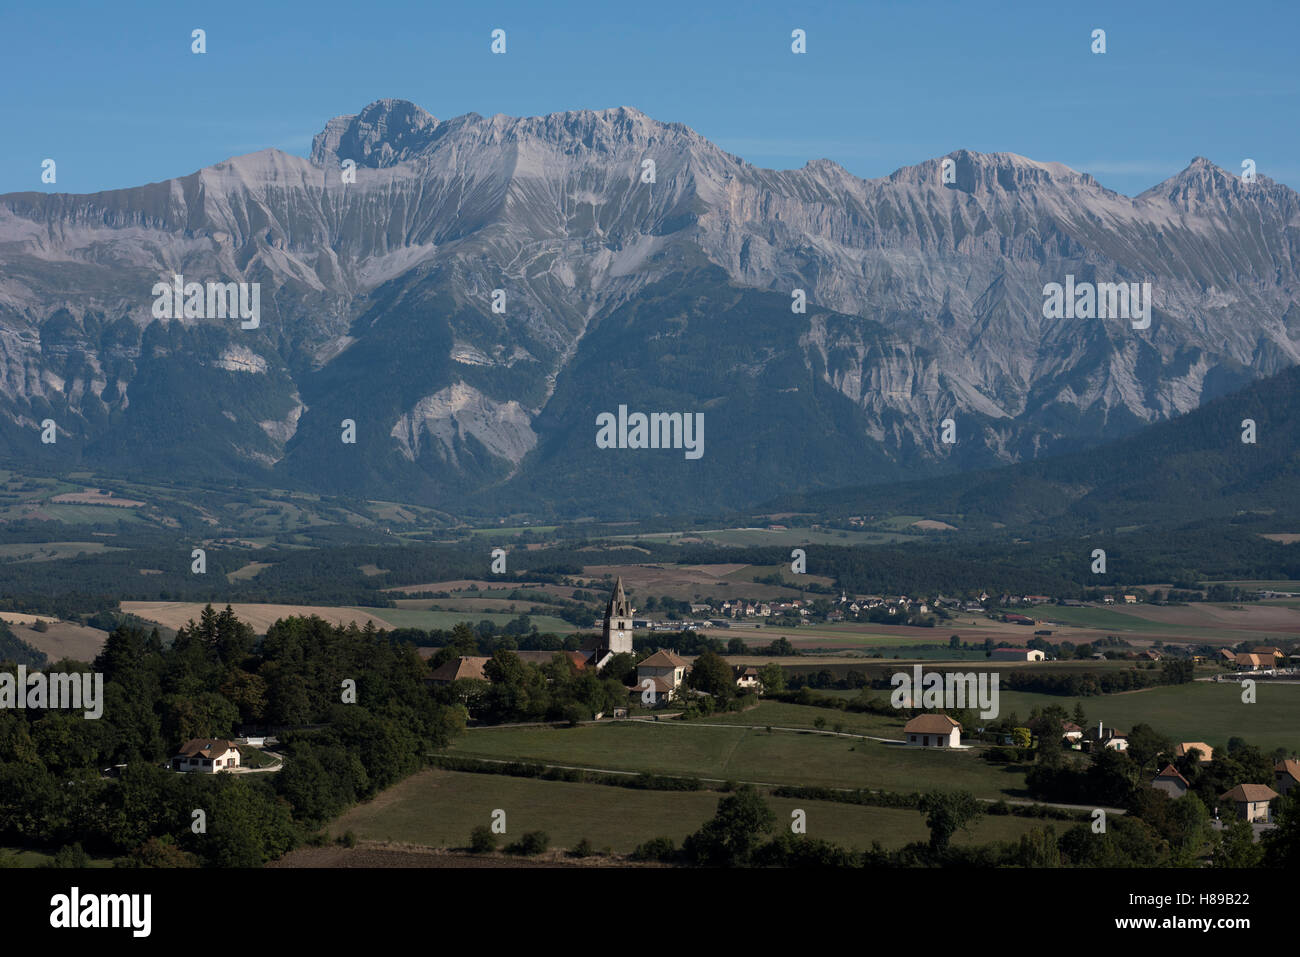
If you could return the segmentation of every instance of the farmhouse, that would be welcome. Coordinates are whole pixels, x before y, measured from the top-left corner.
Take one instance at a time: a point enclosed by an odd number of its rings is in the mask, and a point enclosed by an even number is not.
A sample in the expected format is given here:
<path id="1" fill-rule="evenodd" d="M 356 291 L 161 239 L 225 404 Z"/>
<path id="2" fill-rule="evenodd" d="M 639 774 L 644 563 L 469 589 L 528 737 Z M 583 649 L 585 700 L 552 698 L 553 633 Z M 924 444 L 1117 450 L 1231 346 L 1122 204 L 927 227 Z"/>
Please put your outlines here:
<path id="1" fill-rule="evenodd" d="M 689 667 L 686 661 L 670 651 L 660 650 L 644 660 L 637 665 L 637 686 L 631 693 L 638 694 L 648 690 L 653 690 L 655 702 L 666 702 L 675 698 Z"/>
<path id="2" fill-rule="evenodd" d="M 1234 805 L 1239 816 L 1250 822 L 1257 821 L 1267 823 L 1271 820 L 1270 809 L 1270 802 L 1280 796 L 1274 790 L 1266 785 L 1246 783 L 1240 784 L 1219 796 L 1219 801 L 1229 801 Z"/>
<path id="3" fill-rule="evenodd" d="M 576 651 L 551 651 L 515 651 L 514 653 L 520 660 L 540 666 L 551 664 L 556 654 L 561 654 L 570 660 L 578 671 L 586 670 L 589 660 L 589 654 Z"/>
<path id="4" fill-rule="evenodd" d="M 462 656 L 458 658 L 447 661 L 434 670 L 428 679 L 428 683 L 436 687 L 446 686 L 457 680 L 466 679 L 488 680 L 483 668 L 490 659 L 486 657 L 476 657 Z"/>
<path id="5" fill-rule="evenodd" d="M 1287 795 L 1300 783 L 1300 760 L 1289 758 L 1278 762 L 1275 769 L 1277 788 L 1280 794 Z"/>
<path id="6" fill-rule="evenodd" d="M 1164 791 L 1173 799 L 1180 798 L 1186 794 L 1190 786 L 1186 779 L 1176 770 L 1172 764 L 1167 764 L 1151 783 L 1152 787 Z"/>
<path id="7" fill-rule="evenodd" d="M 1014 661 L 1031 662 L 1044 660 L 1045 656 L 1042 650 L 1011 647 L 1000 647 L 992 650 L 991 659 L 995 661 Z"/>
<path id="8" fill-rule="evenodd" d="M 1275 667 L 1274 655 L 1269 654 L 1265 655 L 1252 653 L 1237 653 L 1235 657 L 1235 662 L 1238 668 L 1248 670 L 1270 669 Z"/>
<path id="9" fill-rule="evenodd" d="M 1083 750 L 1090 752 L 1100 749 L 1105 749 L 1123 751 L 1127 750 L 1128 744 L 1126 735 L 1111 728 L 1107 728 L 1100 721 L 1096 729 L 1089 729 L 1084 733 Z"/>
<path id="10" fill-rule="evenodd" d="M 172 768 L 177 771 L 197 771 L 205 773 L 213 773 L 232 770 L 240 765 L 240 752 L 229 740 L 206 739 L 192 739 L 184 744 L 177 755 L 172 758 Z"/>
<path id="11" fill-rule="evenodd" d="M 1213 748 L 1204 742 L 1182 742 L 1175 745 L 1174 754 L 1176 758 L 1181 758 L 1186 756 L 1190 751 L 1195 750 L 1199 752 L 1198 763 L 1209 763 L 1213 761 Z"/>
<path id="12" fill-rule="evenodd" d="M 1069 740 L 1072 742 L 1078 742 L 1083 736 L 1083 728 L 1073 722 L 1065 722 L 1062 726 L 1062 738 Z"/>
<path id="13" fill-rule="evenodd" d="M 736 684 L 737 688 L 760 691 L 762 686 L 759 677 L 758 669 L 752 666 L 737 668 Z"/>
<path id="14" fill-rule="evenodd" d="M 960 745 L 961 727 L 959 723 L 946 715 L 938 714 L 923 714 L 912 719 L 903 727 L 907 745 L 926 747 L 956 747 Z"/>

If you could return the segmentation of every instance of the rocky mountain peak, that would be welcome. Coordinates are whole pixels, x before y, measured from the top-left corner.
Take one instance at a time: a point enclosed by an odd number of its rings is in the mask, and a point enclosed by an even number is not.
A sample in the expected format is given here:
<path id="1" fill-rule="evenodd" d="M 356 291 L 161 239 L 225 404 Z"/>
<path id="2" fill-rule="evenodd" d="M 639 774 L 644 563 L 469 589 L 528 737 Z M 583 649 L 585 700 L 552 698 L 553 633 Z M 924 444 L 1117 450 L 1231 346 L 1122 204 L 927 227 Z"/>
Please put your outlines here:
<path id="1" fill-rule="evenodd" d="M 1257 171 L 1254 182 L 1246 182 L 1240 175 L 1215 164 L 1203 156 L 1197 156 L 1183 171 L 1142 193 L 1138 199 L 1163 199 L 1183 209 L 1200 209 L 1204 211 L 1221 211 L 1242 203 L 1263 203 L 1267 205 L 1279 205 L 1288 217 L 1296 215 L 1295 193 Z"/>
<path id="2" fill-rule="evenodd" d="M 983 153 L 966 149 L 958 149 L 949 154 L 895 171 L 888 179 L 895 184 L 935 185 L 943 183 L 943 173 L 947 161 L 952 160 L 952 173 L 955 181 L 945 185 L 969 193 L 996 192 L 1008 193 L 1032 192 L 1046 188 L 1069 187 L 1102 188 L 1092 176 L 1075 170 L 1059 162 L 1042 162 L 1009 152 Z"/>
<path id="3" fill-rule="evenodd" d="M 328 122 L 323 131 L 314 138 L 311 156 L 312 164 L 324 166 L 333 158 L 337 160 L 352 159 L 360 166 L 372 168 L 389 167 L 414 157 L 430 145 L 440 124 L 438 120 L 416 104 L 400 99 L 381 99 L 370 104 L 357 114 L 336 117 Z"/>

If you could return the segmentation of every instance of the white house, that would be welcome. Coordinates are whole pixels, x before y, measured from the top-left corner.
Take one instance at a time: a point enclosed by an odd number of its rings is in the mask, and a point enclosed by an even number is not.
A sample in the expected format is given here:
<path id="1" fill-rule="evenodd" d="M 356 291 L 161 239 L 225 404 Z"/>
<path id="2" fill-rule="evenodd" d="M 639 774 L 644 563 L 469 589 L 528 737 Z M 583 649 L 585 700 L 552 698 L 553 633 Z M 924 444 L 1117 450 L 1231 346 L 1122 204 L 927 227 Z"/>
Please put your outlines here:
<path id="1" fill-rule="evenodd" d="M 938 714 L 924 714 L 911 719 L 904 727 L 905 740 L 908 745 L 924 747 L 956 747 L 960 745 L 961 727 L 959 723 L 946 715 Z"/>
<path id="2" fill-rule="evenodd" d="M 1270 802 L 1280 797 L 1274 790 L 1266 785 L 1247 783 L 1238 785 L 1218 797 L 1221 802 L 1230 802 L 1234 805 L 1239 816 L 1250 822 L 1258 821 L 1268 824 L 1271 820 Z"/>
<path id="3" fill-rule="evenodd" d="M 1018 661 L 1031 662 L 1045 660 L 1045 655 L 1041 650 L 1015 647 L 1001 647 L 992 650 L 991 659 L 997 661 Z"/>
<path id="4" fill-rule="evenodd" d="M 756 692 L 761 692 L 762 686 L 757 668 L 750 666 L 737 669 L 736 684 L 737 688 L 743 690 L 752 690 Z"/>
<path id="5" fill-rule="evenodd" d="M 240 752 L 230 741 L 218 739 L 192 739 L 184 744 L 177 755 L 172 758 L 172 769 L 179 771 L 197 771 L 205 773 L 214 773 L 232 770 L 240 765 Z"/>
<path id="6" fill-rule="evenodd" d="M 648 690 L 653 690 L 655 702 L 665 702 L 675 697 L 689 667 L 686 661 L 670 651 L 660 650 L 645 659 L 637 665 L 637 686 L 632 692 L 639 694 L 647 689 L 646 681 L 652 682 Z"/>

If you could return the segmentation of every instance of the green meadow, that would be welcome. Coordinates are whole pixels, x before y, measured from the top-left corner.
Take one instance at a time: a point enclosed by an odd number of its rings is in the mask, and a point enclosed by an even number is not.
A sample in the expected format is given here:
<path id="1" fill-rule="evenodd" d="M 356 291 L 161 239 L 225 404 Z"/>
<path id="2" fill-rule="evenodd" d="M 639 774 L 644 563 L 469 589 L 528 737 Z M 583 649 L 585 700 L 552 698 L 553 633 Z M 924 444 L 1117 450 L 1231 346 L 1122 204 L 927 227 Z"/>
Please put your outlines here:
<path id="1" fill-rule="evenodd" d="M 977 750 L 948 751 L 924 750 L 872 741 L 808 732 L 767 732 L 764 727 L 718 727 L 699 722 L 667 720 L 658 722 L 622 722 L 566 728 L 478 728 L 463 734 L 447 752 L 461 756 L 696 777 L 754 783 L 880 789 L 907 793 L 942 789 L 963 789 L 990 799 L 1025 797 L 1023 772 L 1019 768 L 994 765 L 981 759 Z"/>
<path id="2" fill-rule="evenodd" d="M 439 847 L 466 847 L 473 827 L 491 823 L 493 810 L 505 810 L 507 831 L 501 845 L 528 831 L 545 830 L 553 847 L 570 848 L 586 837 L 598 849 L 625 853 L 651 838 L 667 836 L 679 843 L 714 815 L 722 793 L 645 791 L 605 785 L 546 781 L 500 775 L 427 770 L 408 778 L 370 802 L 350 810 L 331 825 L 331 836 L 353 831 L 359 839 L 402 842 Z M 766 796 L 765 800 L 777 817 L 777 828 L 786 827 L 795 808 L 806 811 L 807 836 L 865 850 L 876 840 L 889 849 L 929 838 L 922 814 L 916 810 L 872 807 Z M 959 832 L 954 841 L 960 844 L 1012 840 L 1048 822 L 1060 832 L 1071 825 L 1062 821 L 1045 822 L 1020 817 L 984 815 L 970 832 Z"/>

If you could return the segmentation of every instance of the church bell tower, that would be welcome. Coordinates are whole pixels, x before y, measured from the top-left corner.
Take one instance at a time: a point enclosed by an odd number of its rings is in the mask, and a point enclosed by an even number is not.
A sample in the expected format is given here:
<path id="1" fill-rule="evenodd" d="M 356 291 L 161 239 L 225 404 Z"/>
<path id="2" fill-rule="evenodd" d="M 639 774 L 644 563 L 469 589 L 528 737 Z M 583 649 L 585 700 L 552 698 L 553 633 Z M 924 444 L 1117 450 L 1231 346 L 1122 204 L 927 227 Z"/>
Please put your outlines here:
<path id="1" fill-rule="evenodd" d="M 615 588 L 607 606 L 603 625 L 602 646 L 614 654 L 633 652 L 633 632 L 632 609 L 625 595 L 621 575 L 616 581 Z"/>

